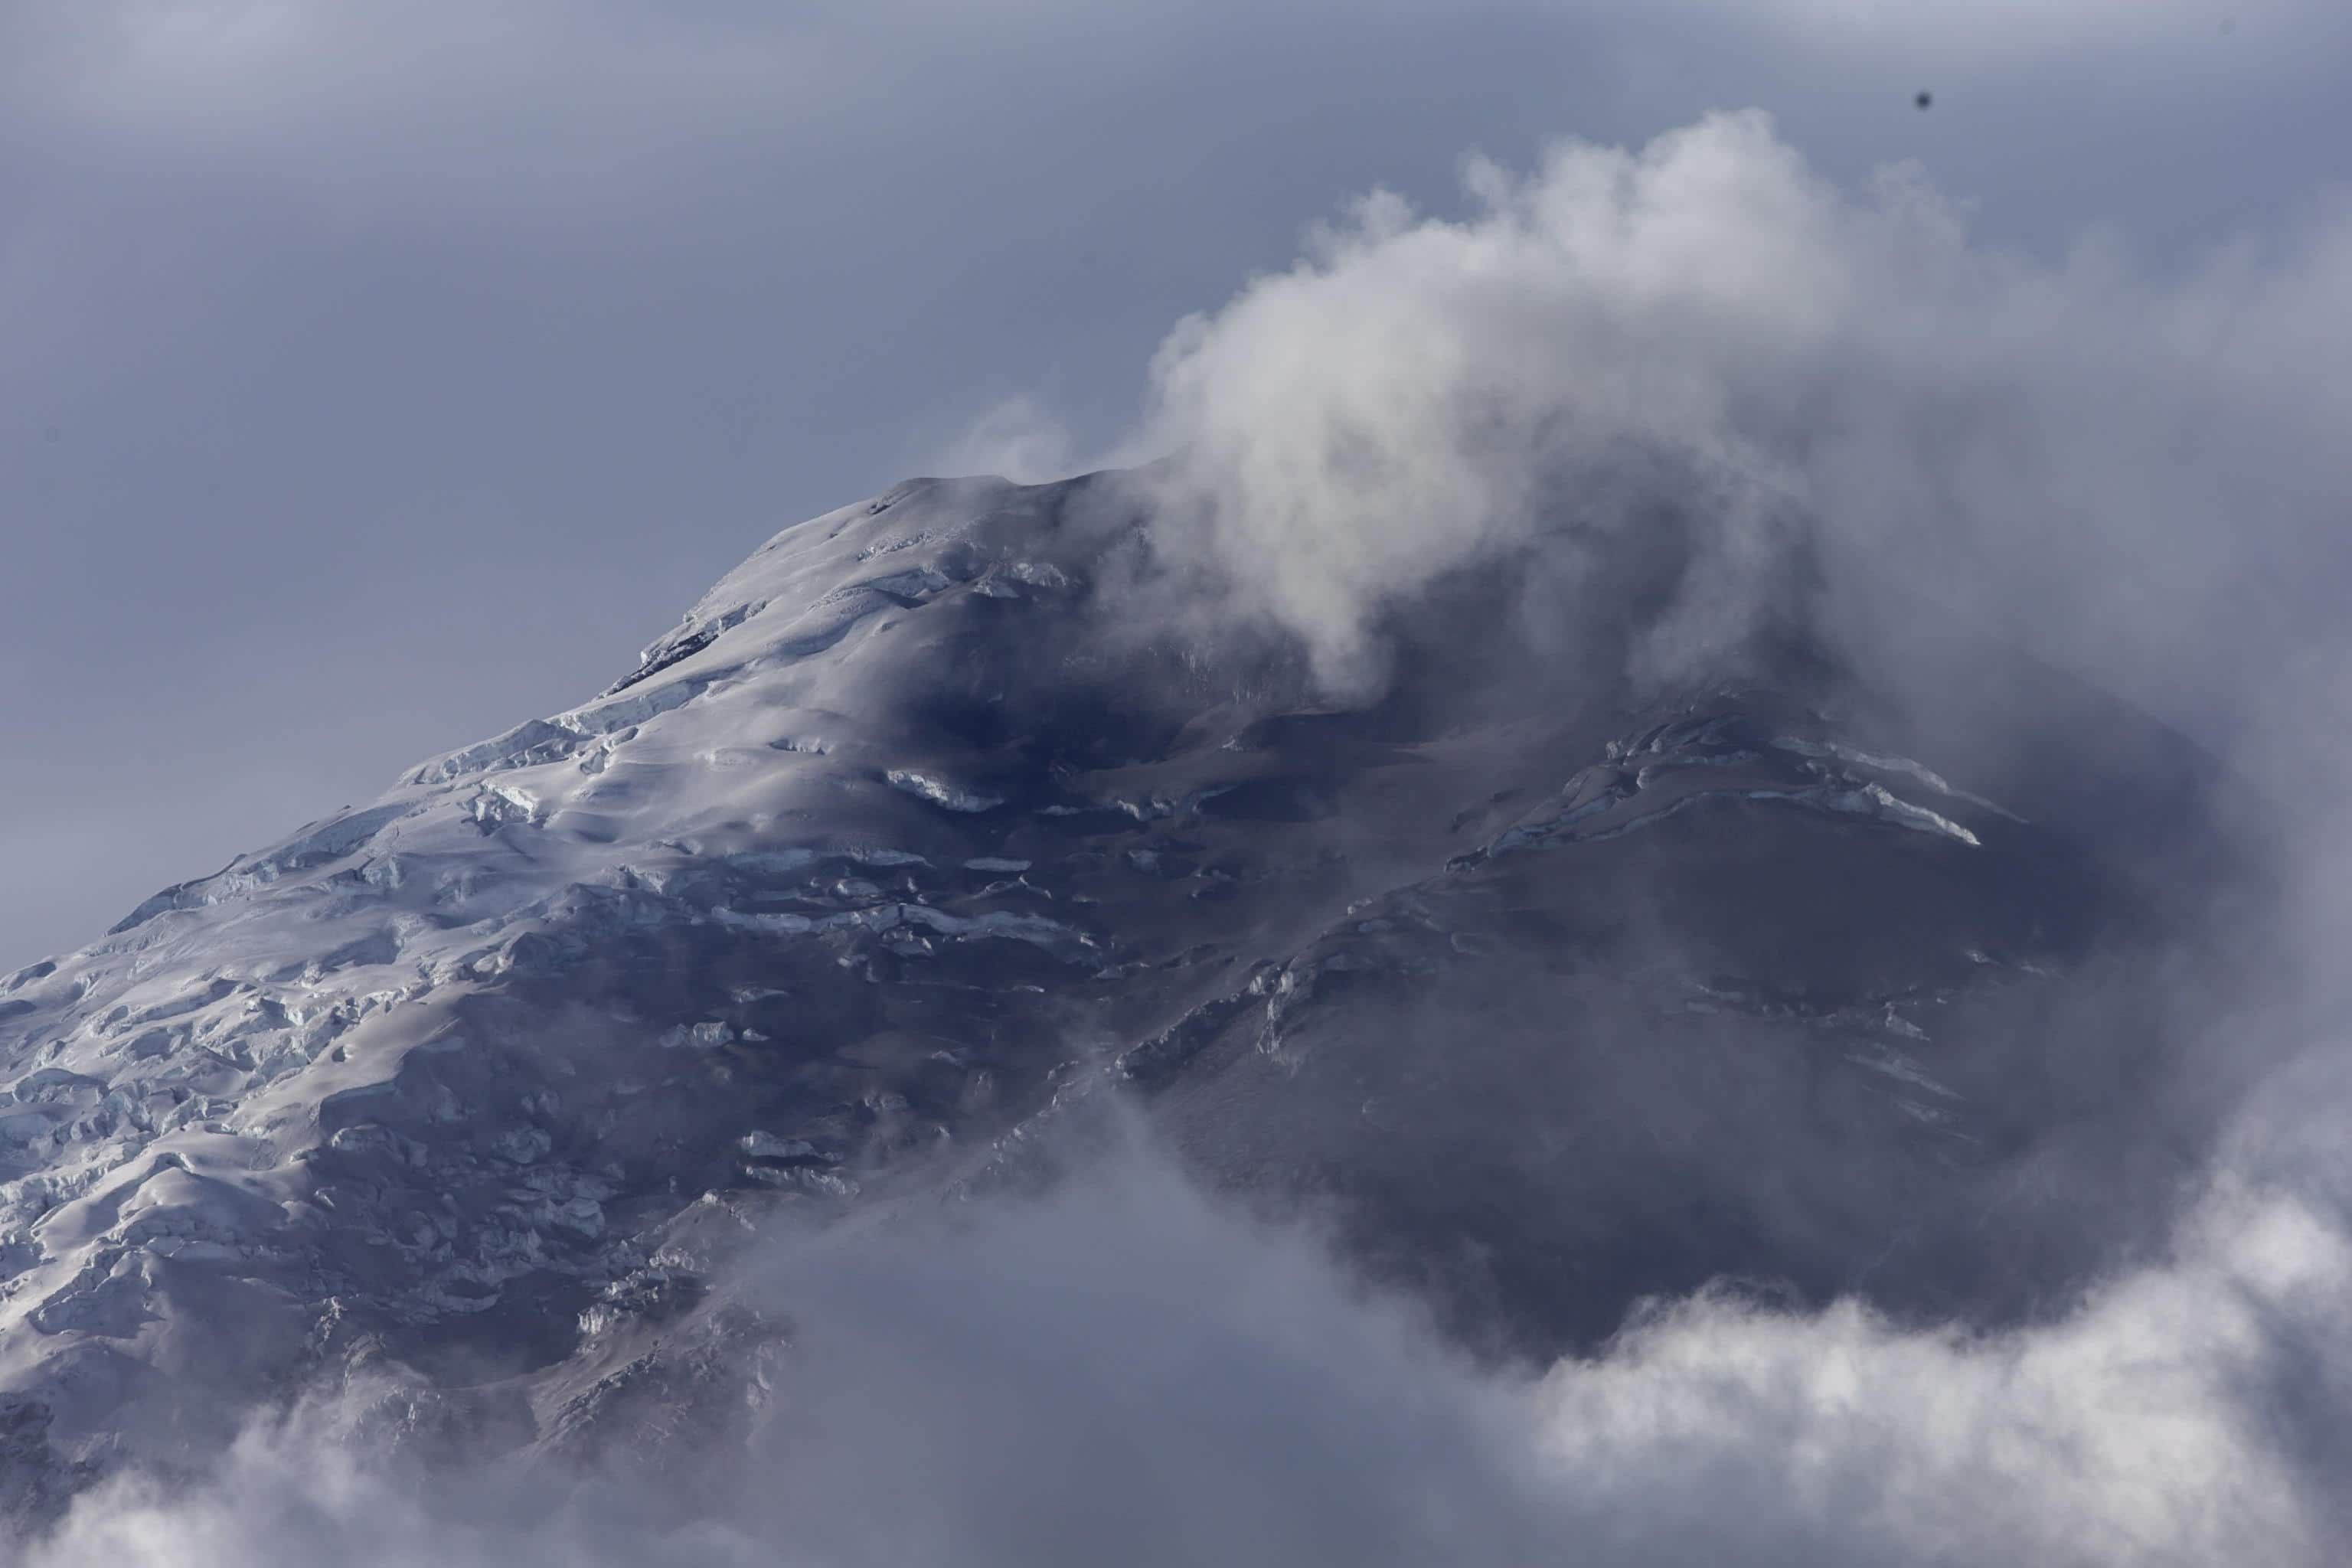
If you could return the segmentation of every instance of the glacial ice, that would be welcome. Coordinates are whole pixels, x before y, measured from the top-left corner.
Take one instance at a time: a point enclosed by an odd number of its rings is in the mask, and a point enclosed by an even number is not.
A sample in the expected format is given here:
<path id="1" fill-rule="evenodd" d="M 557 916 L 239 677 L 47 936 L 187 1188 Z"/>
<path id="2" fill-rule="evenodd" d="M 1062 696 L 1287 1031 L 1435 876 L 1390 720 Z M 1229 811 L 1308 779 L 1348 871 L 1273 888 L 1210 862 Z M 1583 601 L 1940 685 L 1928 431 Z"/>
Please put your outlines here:
<path id="1" fill-rule="evenodd" d="M 895 769 L 886 772 L 886 780 L 894 787 L 950 811 L 973 814 L 989 811 L 1003 804 L 1003 797 L 971 788 L 916 770 Z"/>

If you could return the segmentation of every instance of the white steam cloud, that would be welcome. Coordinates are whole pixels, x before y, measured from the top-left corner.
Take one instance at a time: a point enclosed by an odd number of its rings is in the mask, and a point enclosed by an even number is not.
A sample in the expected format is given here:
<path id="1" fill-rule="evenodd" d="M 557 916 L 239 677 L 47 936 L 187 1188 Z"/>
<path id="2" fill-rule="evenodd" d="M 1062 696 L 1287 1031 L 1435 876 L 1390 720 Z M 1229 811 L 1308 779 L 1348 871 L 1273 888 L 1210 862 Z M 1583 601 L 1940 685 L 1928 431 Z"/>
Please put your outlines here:
<path id="1" fill-rule="evenodd" d="M 1639 673 L 1668 675 L 1740 636 L 1770 589 L 1769 565 L 1799 535 L 1830 546 L 1831 592 L 1866 598 L 1890 566 L 2064 662 L 2200 728 L 2227 721 L 2251 684 L 2331 626 L 2347 557 L 2339 510 L 2352 485 L 2352 212 L 2320 210 L 2289 236 L 2223 247 L 2188 276 L 2157 279 L 2135 268 L 2119 241 L 2092 237 L 2054 264 L 1971 245 L 1960 213 L 1911 169 L 1885 170 L 1859 199 L 1814 174 L 1760 113 L 1718 114 L 1635 151 L 1566 143 L 1524 179 L 1477 163 L 1466 181 L 1476 210 L 1460 221 L 1417 217 L 1393 195 L 1366 197 L 1297 264 L 1177 329 L 1154 361 L 1152 411 L 1136 449 L 1179 453 L 1170 501 L 1197 508 L 1234 595 L 1305 637 L 1326 678 L 1345 688 L 1378 677 L 1370 634 L 1381 608 L 1441 572 L 1523 547 L 1568 518 L 1594 543 L 1641 524 L 1653 494 L 1624 486 L 1632 464 L 1665 465 L 1711 534 L 1673 613 L 1635 655 Z M 1548 572 L 1574 574 L 1556 535 L 1544 547 Z"/>

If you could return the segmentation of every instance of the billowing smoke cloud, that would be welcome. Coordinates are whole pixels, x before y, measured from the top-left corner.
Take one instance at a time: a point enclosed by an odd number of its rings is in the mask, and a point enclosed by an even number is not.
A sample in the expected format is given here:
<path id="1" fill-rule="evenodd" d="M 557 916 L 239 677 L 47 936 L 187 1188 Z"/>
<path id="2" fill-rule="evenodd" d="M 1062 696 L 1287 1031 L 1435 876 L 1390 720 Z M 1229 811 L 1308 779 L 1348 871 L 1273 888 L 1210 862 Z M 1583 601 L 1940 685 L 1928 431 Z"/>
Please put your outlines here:
<path id="1" fill-rule="evenodd" d="M 1737 640 L 1786 587 L 1777 570 L 1801 538 L 1823 552 L 1830 631 L 1864 636 L 1868 602 L 1889 579 L 1910 582 L 2207 734 L 2233 721 L 2252 691 L 2329 634 L 2347 560 L 2338 520 L 2352 457 L 2332 434 L 2352 425 L 2352 215 L 2331 207 L 2287 236 L 2226 246 L 2183 277 L 2148 277 L 2118 241 L 2092 237 L 2055 263 L 1971 245 L 1961 212 L 1911 170 L 1885 170 L 1860 198 L 1832 186 L 1752 113 L 1718 115 L 1634 151 L 1567 143 L 1523 179 L 1480 163 L 1467 175 L 1475 211 L 1460 220 L 1417 217 L 1391 195 L 1366 197 L 1298 263 L 1171 334 L 1153 364 L 1154 411 L 1139 446 L 1179 454 L 1171 500 L 1196 506 L 1234 593 L 1306 639 L 1326 677 L 1343 688 L 1378 678 L 1371 631 L 1382 609 L 1442 572 L 1544 542 L 1538 566 L 1559 578 L 1653 517 L 1659 487 L 1628 478 L 1662 466 L 1705 532 L 1675 606 L 1633 654 L 1638 673 L 1672 677 Z"/>
<path id="2" fill-rule="evenodd" d="M 2340 1480 L 2352 1452 L 2352 1185 L 2330 1134 L 2351 1102 L 2327 963 L 2352 921 L 2336 888 L 2347 835 L 2319 820 L 2290 908 L 2310 950 L 2297 994 L 2245 999 L 2239 1026 L 2301 1047 L 2243 1111 L 2165 1258 L 2102 1283 L 2053 1320 L 1998 1331 L 1895 1325 L 1855 1303 L 1801 1314 L 1725 1295 L 1657 1306 L 1596 1357 L 1517 1373 L 1469 1365 L 1400 1303 L 1360 1289 L 1316 1238 L 1221 1208 L 1139 1151 L 1053 1194 L 774 1247 L 734 1289 L 792 1326 L 793 1352 L 771 1372 L 751 1441 L 697 1481 L 698 1520 L 679 1521 L 673 1479 L 388 1474 L 336 1440 L 333 1411 L 253 1432 L 215 1478 L 183 1490 L 124 1480 L 80 1502 L 33 1565 L 295 1563 L 2331 1563 L 2352 1532 Z M 1888 581 L 1915 583 L 2191 722 L 2289 797 L 2339 788 L 2341 516 L 2352 416 L 2352 224 L 2337 214 L 2163 279 L 2095 242 L 2056 264 L 1973 247 L 1955 208 L 1900 173 L 1857 199 L 1825 184 L 1755 116 L 1720 116 L 1633 153 L 1573 145 L 1524 180 L 1477 168 L 1472 217 L 1435 222 L 1371 197 L 1298 265 L 1179 331 L 1157 359 L 1146 446 L 1176 453 L 1161 479 L 1247 611 L 1299 637 L 1334 686 L 1378 680 L 1381 615 L 1446 570 L 1507 557 L 1534 559 L 1571 609 L 1583 560 L 1650 519 L 1658 475 L 1706 531 L 1669 616 L 1629 657 L 1643 679 L 1696 670 L 1785 603 L 1784 562 L 1812 551 L 1819 628 L 1866 654 L 1884 630 L 1868 611 Z M 1052 447 L 1025 416 L 1012 426 L 1031 453 Z"/>

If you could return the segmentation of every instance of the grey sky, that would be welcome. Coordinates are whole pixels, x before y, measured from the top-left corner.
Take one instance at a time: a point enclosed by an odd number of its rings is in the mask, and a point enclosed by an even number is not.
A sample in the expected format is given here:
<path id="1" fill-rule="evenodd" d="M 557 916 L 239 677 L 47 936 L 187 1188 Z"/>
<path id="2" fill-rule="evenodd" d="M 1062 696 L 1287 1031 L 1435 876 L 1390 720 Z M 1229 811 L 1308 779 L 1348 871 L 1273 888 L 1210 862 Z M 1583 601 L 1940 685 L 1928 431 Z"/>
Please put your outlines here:
<path id="1" fill-rule="evenodd" d="M 144 895 L 383 785 L 402 764 L 584 698 L 773 528 L 938 465 L 992 406 L 1024 396 L 1059 412 L 1083 444 L 1107 442 L 1132 419 L 1150 353 L 1174 321 L 1291 258 L 1304 226 L 1375 184 L 1445 212 L 1468 151 L 1522 166 L 1554 136 L 1638 141 L 1717 107 L 1763 106 L 1819 170 L 1847 182 L 1888 160 L 1916 159 L 1992 238 L 2050 253 L 2087 226 L 2112 226 L 2159 266 L 2287 220 L 2346 174 L 2352 13 L 2321 3 L 1904 5 L 1817 0 L 1756 5 L 1004 3 L 386 5 L 13 0 L 0 9 L 0 722 L 7 742 L 0 969 L 87 940 Z"/>

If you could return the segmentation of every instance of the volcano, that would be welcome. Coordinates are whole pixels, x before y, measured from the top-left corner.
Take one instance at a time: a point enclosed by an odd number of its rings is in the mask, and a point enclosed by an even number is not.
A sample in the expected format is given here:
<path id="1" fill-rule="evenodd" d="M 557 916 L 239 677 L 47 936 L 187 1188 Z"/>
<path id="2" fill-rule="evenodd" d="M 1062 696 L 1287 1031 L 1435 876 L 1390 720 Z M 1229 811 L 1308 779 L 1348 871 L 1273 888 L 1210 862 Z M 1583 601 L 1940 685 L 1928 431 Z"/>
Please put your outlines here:
<path id="1" fill-rule="evenodd" d="M 790 1322 L 730 1295 L 727 1258 L 769 1228 L 884 1226 L 988 1192 L 1079 1180 L 1109 1121 L 1137 1123 L 1207 1187 L 1325 1226 L 1365 1279 L 1414 1298 L 1473 1354 L 1503 1360 L 1591 1351 L 1649 1300 L 1713 1288 L 1810 1303 L 1859 1295 L 1900 1319 L 2010 1323 L 2053 1310 L 2162 1224 L 2210 1125 L 2169 1086 L 2223 885 L 2219 771 L 2195 746 L 2129 707 L 1918 604 L 1894 615 L 1958 671 L 1926 697 L 1784 616 L 1699 677 L 1636 679 L 1623 653 L 1677 571 L 1672 530 L 1611 563 L 1533 636 L 1527 560 L 1482 560 L 1382 612 L 1379 679 L 1338 694 L 1276 630 L 1138 613 L 1181 565 L 1149 486 L 1117 472 L 1045 485 L 920 479 L 779 532 L 593 700 L 414 767 L 386 793 L 148 900 L 97 942 L 0 982 L 0 1486 L 25 1521 L 126 1465 L 196 1471 L 253 1411 L 371 1368 L 409 1391 L 381 1417 L 391 1436 L 549 1458 L 732 1440 L 759 1417 L 764 1365 L 797 1354 Z"/>

